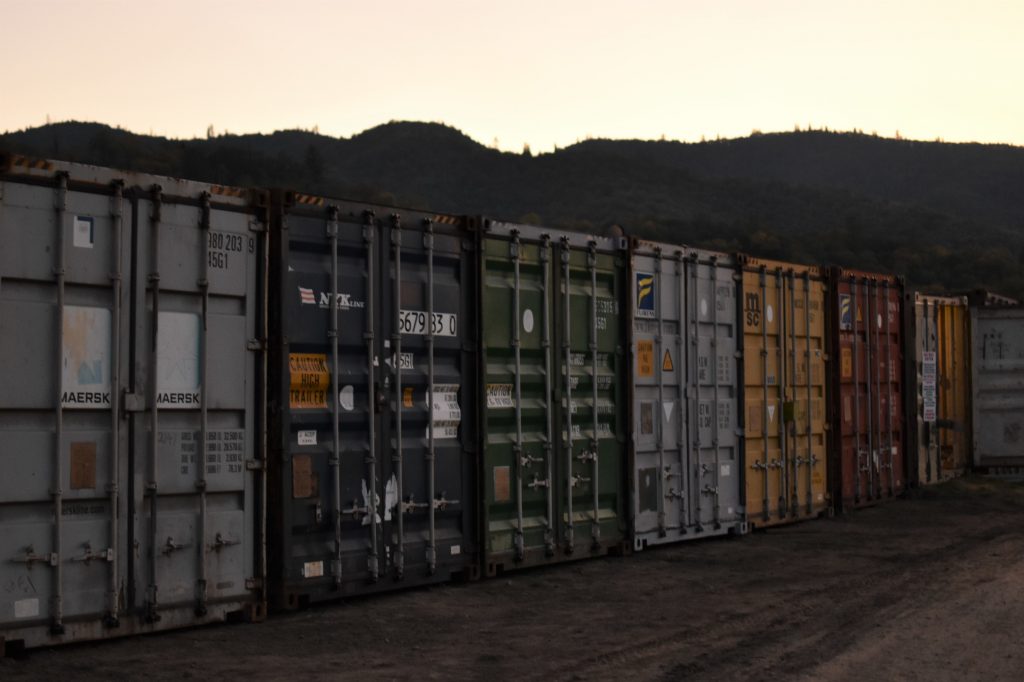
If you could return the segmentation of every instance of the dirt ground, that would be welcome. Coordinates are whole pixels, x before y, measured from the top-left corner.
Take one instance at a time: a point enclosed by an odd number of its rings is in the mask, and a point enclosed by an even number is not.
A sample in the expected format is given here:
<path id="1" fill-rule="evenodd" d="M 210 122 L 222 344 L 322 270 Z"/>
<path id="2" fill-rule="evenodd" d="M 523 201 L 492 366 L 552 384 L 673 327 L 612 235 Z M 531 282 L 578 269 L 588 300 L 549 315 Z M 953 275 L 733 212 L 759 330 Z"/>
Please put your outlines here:
<path id="1" fill-rule="evenodd" d="M 224 625 L 134 639 L 29 652 L 24 658 L 0 660 L 0 679 L 283 679 L 306 680 L 343 678 L 418 679 L 742 679 L 871 680 L 1024 680 L 1024 485 L 971 479 L 956 481 L 851 515 L 729 538 L 655 548 L 626 558 L 611 558 L 509 574 L 492 581 L 415 590 L 280 616 L 258 625 Z"/>

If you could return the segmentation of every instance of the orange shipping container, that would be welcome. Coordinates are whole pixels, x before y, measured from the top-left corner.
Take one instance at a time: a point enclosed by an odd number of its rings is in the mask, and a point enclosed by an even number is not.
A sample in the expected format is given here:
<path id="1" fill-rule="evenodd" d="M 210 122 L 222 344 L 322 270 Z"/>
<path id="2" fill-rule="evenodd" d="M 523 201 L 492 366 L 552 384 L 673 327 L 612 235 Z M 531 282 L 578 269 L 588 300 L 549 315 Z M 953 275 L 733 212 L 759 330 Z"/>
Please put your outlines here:
<path id="1" fill-rule="evenodd" d="M 748 521 L 755 526 L 775 525 L 822 515 L 831 508 L 827 490 L 826 405 L 826 289 L 822 272 L 817 268 L 741 256 L 742 265 L 745 460 L 744 471 Z"/>

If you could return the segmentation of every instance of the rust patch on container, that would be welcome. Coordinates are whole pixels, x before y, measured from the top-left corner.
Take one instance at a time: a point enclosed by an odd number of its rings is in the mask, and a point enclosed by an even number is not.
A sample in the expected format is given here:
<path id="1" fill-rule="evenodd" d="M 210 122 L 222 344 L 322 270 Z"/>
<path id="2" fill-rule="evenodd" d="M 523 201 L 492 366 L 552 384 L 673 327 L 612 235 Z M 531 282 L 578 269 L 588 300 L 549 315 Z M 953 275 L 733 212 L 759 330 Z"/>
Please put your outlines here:
<path id="1" fill-rule="evenodd" d="M 312 464 L 312 458 L 308 455 L 294 455 L 292 459 L 292 493 L 294 499 L 301 499 L 317 497 L 319 493 L 318 488 L 318 475 L 313 471 Z"/>
<path id="2" fill-rule="evenodd" d="M 71 442 L 70 447 L 70 488 L 75 490 L 96 488 L 96 454 L 97 448 L 95 442 Z"/>
<path id="3" fill-rule="evenodd" d="M 495 502 L 509 502 L 511 498 L 510 483 L 510 466 L 497 466 L 493 468 L 494 496 Z"/>

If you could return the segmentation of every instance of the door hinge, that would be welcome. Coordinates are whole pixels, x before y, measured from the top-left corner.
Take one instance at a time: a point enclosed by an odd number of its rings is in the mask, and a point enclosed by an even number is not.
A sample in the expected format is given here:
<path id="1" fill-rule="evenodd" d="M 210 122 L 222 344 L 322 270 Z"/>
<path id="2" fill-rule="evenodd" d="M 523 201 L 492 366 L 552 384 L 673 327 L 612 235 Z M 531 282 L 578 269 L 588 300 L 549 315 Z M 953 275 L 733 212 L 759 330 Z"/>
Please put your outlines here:
<path id="1" fill-rule="evenodd" d="M 245 579 L 245 589 L 250 590 L 255 590 L 262 589 L 263 585 L 263 578 L 259 577 L 251 577 Z"/>
<path id="2" fill-rule="evenodd" d="M 264 469 L 263 460 L 250 460 L 246 462 L 246 470 L 253 471 L 261 471 Z"/>
<path id="3" fill-rule="evenodd" d="M 247 341 L 247 350 L 254 351 L 261 351 L 265 350 L 266 346 L 265 341 L 258 339 L 251 339 Z"/>
<path id="4" fill-rule="evenodd" d="M 248 228 L 250 232 L 261 233 L 265 232 L 266 229 L 262 221 L 256 220 L 250 220 Z"/>

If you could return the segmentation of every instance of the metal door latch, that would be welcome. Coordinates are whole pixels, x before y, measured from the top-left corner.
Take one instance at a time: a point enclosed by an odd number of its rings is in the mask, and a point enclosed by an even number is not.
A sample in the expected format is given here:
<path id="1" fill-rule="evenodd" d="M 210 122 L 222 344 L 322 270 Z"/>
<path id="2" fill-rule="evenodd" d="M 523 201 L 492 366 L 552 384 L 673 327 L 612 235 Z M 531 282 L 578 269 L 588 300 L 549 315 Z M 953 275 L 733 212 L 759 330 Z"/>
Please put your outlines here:
<path id="1" fill-rule="evenodd" d="M 107 548 L 93 553 L 90 542 L 86 542 L 82 545 L 84 552 L 81 556 L 72 558 L 71 561 L 82 562 L 87 564 L 93 560 L 100 560 L 110 562 L 114 561 L 114 552 L 113 548 Z"/>
<path id="2" fill-rule="evenodd" d="M 168 537 L 162 549 L 162 553 L 166 556 L 168 556 L 174 552 L 188 548 L 190 544 L 178 544 L 174 542 L 172 537 Z"/>
<path id="3" fill-rule="evenodd" d="M 531 466 L 535 462 L 544 462 L 543 458 L 531 456 L 532 455 L 525 455 L 520 458 L 521 463 L 523 467 L 527 467 Z"/>
<path id="4" fill-rule="evenodd" d="M 221 533 L 217 533 L 214 542 L 210 547 L 213 551 L 218 551 L 225 547 L 241 544 L 239 540 L 225 539 Z"/>
<path id="5" fill-rule="evenodd" d="M 57 553 L 43 554 L 39 555 L 35 554 L 34 545 L 29 545 L 24 549 L 25 554 L 21 557 L 17 557 L 11 560 L 13 563 L 24 563 L 29 566 L 35 563 L 44 563 L 54 567 L 58 566 L 59 558 Z"/>
<path id="6" fill-rule="evenodd" d="M 532 480 L 526 486 L 532 489 L 544 488 L 549 486 L 549 481 L 546 479 L 539 479 L 535 474 Z"/>
<path id="7" fill-rule="evenodd" d="M 573 489 L 580 483 L 586 483 L 591 481 L 591 478 L 577 475 L 573 475 L 570 480 L 570 484 Z"/>
<path id="8" fill-rule="evenodd" d="M 359 507 L 354 500 L 351 507 L 340 511 L 341 515 L 350 515 L 357 521 L 368 514 L 368 507 Z"/>

